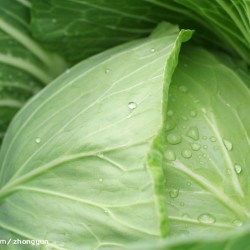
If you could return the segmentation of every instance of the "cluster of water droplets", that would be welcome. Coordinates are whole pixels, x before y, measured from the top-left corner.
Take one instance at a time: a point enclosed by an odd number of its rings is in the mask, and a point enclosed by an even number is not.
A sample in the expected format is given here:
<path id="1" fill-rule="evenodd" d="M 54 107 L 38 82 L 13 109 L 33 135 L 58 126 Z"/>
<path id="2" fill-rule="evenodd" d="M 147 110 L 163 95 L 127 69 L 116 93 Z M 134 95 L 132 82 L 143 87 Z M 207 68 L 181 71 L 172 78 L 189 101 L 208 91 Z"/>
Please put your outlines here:
<path id="1" fill-rule="evenodd" d="M 184 124 L 190 119 L 193 119 L 197 117 L 198 111 L 193 109 L 186 112 L 186 114 L 180 117 L 183 122 L 182 128 L 183 132 L 182 136 L 173 129 L 177 126 L 174 121 L 174 112 L 171 108 L 167 112 L 167 116 L 168 118 L 166 126 L 166 131 L 170 131 L 167 135 L 166 139 L 169 144 L 168 148 L 165 153 L 166 160 L 171 161 L 176 161 L 178 153 L 174 150 L 174 146 L 182 142 L 184 137 L 191 139 L 190 143 L 180 150 L 180 156 L 186 159 L 190 159 L 194 153 L 200 151 L 199 155 L 197 155 L 200 159 L 199 163 L 202 165 L 204 164 L 204 160 L 212 161 L 212 159 L 209 155 L 208 150 L 210 150 L 208 146 L 208 142 L 214 143 L 214 146 L 210 145 L 216 150 L 221 150 L 221 144 L 223 143 L 226 150 L 230 153 L 233 149 L 233 143 L 228 139 L 223 138 L 219 138 L 213 135 L 209 136 L 204 135 L 200 135 L 200 132 L 197 126 L 193 125 L 189 126 Z M 212 110 L 208 110 L 204 107 L 200 107 L 200 113 L 208 117 L 210 111 L 213 112 Z M 242 167 L 237 163 L 234 164 L 234 170 L 236 174 L 240 174 L 242 171 Z M 179 91 L 183 93 L 188 93 L 188 88 L 184 85 L 180 85 L 178 88 Z M 184 104 L 184 109 L 188 109 L 188 105 Z M 172 102 L 174 98 L 172 94 L 170 95 Z M 199 100 L 195 100 L 194 103 L 199 103 Z M 206 143 L 204 146 L 204 142 Z"/>

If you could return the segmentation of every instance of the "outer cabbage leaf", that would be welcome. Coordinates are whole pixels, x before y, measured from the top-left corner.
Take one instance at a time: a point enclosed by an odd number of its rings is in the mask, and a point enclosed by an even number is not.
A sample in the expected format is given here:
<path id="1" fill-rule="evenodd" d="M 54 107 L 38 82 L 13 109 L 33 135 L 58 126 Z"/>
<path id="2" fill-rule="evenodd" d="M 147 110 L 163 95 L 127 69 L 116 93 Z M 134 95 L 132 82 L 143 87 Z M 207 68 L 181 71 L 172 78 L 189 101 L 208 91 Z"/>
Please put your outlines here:
<path id="1" fill-rule="evenodd" d="M 105 49 L 140 36 L 144 36 L 150 32 L 157 22 L 164 20 L 177 24 L 184 28 L 189 28 L 197 30 L 195 37 L 197 42 L 206 44 L 210 47 L 213 45 L 237 55 L 241 56 L 250 65 L 250 48 L 249 1 L 244 0 L 240 1 L 217 0 L 219 1 L 203 0 L 105 0 L 50 0 L 44 1 L 34 0 L 32 11 L 33 15 L 32 22 L 32 29 L 34 34 L 38 39 L 46 44 L 49 48 L 63 53 L 70 61 L 75 62 Z"/>
<path id="2" fill-rule="evenodd" d="M 162 125 L 162 97 L 166 106 L 168 87 L 172 73 L 176 65 L 181 42 L 186 41 L 191 35 L 191 31 L 179 31 L 177 27 L 162 23 L 148 39 L 136 41 L 113 49 L 84 61 L 70 71 L 60 77 L 41 92 L 16 116 L 8 131 L 0 156 L 1 175 L 0 232 L 2 238 L 47 239 L 53 249 L 110 249 L 118 247 L 123 248 L 124 244 L 146 238 L 158 238 L 167 234 L 165 206 L 161 199 L 164 190 L 158 181 L 164 177 L 162 169 L 150 167 L 147 163 L 148 154 L 150 150 L 150 158 L 154 158 L 157 153 L 151 149 L 153 141 Z"/>
<path id="3" fill-rule="evenodd" d="M 64 54 L 70 61 L 75 62 L 101 51 L 114 46 L 149 34 L 159 21 L 162 21 L 167 14 L 162 8 L 147 2 L 135 0 L 119 0 L 121 1 L 111 0 L 108 1 L 104 0 L 78 0 L 70 1 L 66 0 L 38 1 L 34 0 L 32 11 L 33 16 L 32 21 L 32 29 L 35 36 L 41 41 L 45 43 L 48 47 Z M 60 45 L 58 47 L 58 41 L 60 41 Z"/>
<path id="4" fill-rule="evenodd" d="M 29 10 L 25 5 L 14 0 L 0 0 L 0 146 L 4 136 L 7 126 L 14 115 L 27 100 L 38 91 L 47 83 L 64 70 L 65 66 L 63 60 L 57 56 L 46 51 L 32 39 L 29 26 Z"/>
<path id="5" fill-rule="evenodd" d="M 250 92 L 249 88 L 250 80 L 249 75 L 243 73 L 238 65 L 222 54 L 210 53 L 202 49 L 187 47 L 180 56 L 180 61 L 173 77 L 170 89 L 167 115 L 164 170 L 166 174 L 166 183 L 168 195 L 167 200 L 171 234 L 206 234 L 212 232 L 221 233 L 240 226 L 250 218 L 249 188 L 250 136 L 250 118 L 248 114 L 250 106 Z"/>
<path id="6" fill-rule="evenodd" d="M 221 49 L 226 50 L 232 54 L 240 56 L 246 62 L 250 65 L 250 22 L 249 24 L 250 16 L 250 2 L 247 0 L 216 0 L 218 1 L 202 0 L 146 0 L 146 1 L 157 5 L 167 9 L 172 12 L 176 12 L 180 16 L 186 16 L 186 20 L 182 18 L 176 23 L 181 24 L 181 27 L 187 28 L 192 28 L 197 30 L 197 38 L 202 40 L 210 49 L 212 44 Z M 167 16 L 166 20 L 171 20 Z"/>

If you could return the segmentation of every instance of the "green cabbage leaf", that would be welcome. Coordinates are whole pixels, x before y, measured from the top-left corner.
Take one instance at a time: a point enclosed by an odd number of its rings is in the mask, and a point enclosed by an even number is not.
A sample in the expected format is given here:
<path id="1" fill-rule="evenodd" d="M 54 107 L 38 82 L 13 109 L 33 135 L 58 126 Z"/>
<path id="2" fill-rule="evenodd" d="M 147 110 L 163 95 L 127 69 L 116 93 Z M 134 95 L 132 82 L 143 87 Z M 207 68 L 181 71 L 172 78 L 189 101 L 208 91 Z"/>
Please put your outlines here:
<path id="1" fill-rule="evenodd" d="M 159 152 L 153 148 L 155 138 L 163 124 L 162 105 L 166 108 L 168 89 L 172 74 L 177 63 L 181 43 L 189 39 L 192 31 L 179 30 L 176 26 L 162 23 L 149 38 L 129 43 L 95 56 L 81 63 L 58 78 L 35 97 L 14 119 L 7 133 L 0 155 L 1 176 L 0 185 L 0 234 L 2 238 L 47 239 L 52 249 L 110 249 L 123 246 L 129 242 L 135 242 L 144 238 L 155 239 L 168 235 L 166 205 L 163 199 L 165 193 L 162 168 L 158 165 L 152 166 L 148 163 L 159 156 Z"/>
<path id="2" fill-rule="evenodd" d="M 65 69 L 65 61 L 56 55 L 48 52 L 41 47 L 31 36 L 29 21 L 29 8 L 24 3 L 13 0 L 1 0 L 0 3 L 0 146 L 6 130 L 10 121 L 17 112 L 25 103 L 28 99 L 36 93 Z"/>
<path id="3" fill-rule="evenodd" d="M 156 24 L 163 20 L 178 24 L 182 28 L 193 29 L 197 31 L 194 36 L 194 41 L 207 45 L 210 49 L 213 46 L 227 51 L 245 60 L 250 65 L 250 0 L 219 0 L 215 1 L 207 0 L 104 0 L 49 0 L 45 1 L 33 0 L 32 15 L 32 31 L 36 38 L 44 43 L 49 48 L 63 54 L 70 62 L 77 62 L 82 59 L 111 47 L 133 39 L 147 35 L 154 28 Z"/>

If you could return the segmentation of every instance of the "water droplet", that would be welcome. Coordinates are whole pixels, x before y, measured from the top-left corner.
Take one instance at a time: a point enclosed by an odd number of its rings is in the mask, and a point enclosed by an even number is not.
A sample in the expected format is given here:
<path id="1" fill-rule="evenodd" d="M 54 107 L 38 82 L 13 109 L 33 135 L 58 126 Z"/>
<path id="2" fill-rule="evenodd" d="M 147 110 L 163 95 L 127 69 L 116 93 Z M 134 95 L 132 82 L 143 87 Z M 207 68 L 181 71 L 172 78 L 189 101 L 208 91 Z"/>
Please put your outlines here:
<path id="1" fill-rule="evenodd" d="M 52 23 L 56 23 L 58 21 L 56 19 L 52 19 Z"/>
<path id="2" fill-rule="evenodd" d="M 190 216 L 188 214 L 184 213 L 183 215 L 182 213 L 182 217 L 185 219 L 190 219 Z"/>
<path id="3" fill-rule="evenodd" d="M 152 53 L 156 51 L 154 50 L 156 49 L 152 48 L 150 50 Z"/>
<path id="4" fill-rule="evenodd" d="M 35 141 L 37 144 L 41 143 L 41 138 L 36 138 Z"/>
<path id="5" fill-rule="evenodd" d="M 205 108 L 201 108 L 201 111 L 205 114 L 207 114 L 207 110 Z"/>
<path id="6" fill-rule="evenodd" d="M 196 151 L 200 150 L 201 146 L 199 144 L 195 143 L 193 143 L 192 145 L 191 143 L 191 148 L 195 151 Z"/>
<path id="7" fill-rule="evenodd" d="M 137 104 L 133 102 L 129 102 L 128 104 L 128 108 L 131 110 L 133 110 L 137 108 Z"/>
<path id="8" fill-rule="evenodd" d="M 203 148 L 206 149 L 209 147 L 206 145 L 204 145 Z"/>
<path id="9" fill-rule="evenodd" d="M 100 177 L 99 182 L 103 182 L 103 179 L 101 178 Z"/>
<path id="10" fill-rule="evenodd" d="M 64 72 L 67 74 L 70 73 L 70 69 L 68 69 Z"/>
<path id="11" fill-rule="evenodd" d="M 177 134 L 172 133 L 167 136 L 167 140 L 170 144 L 175 145 L 175 144 L 179 144 L 182 140 L 181 136 Z"/>
<path id="12" fill-rule="evenodd" d="M 188 90 L 186 86 L 182 85 L 179 87 L 179 90 L 182 92 L 187 92 L 187 90 Z"/>
<path id="13" fill-rule="evenodd" d="M 239 174 L 242 172 L 242 169 L 240 165 L 236 164 L 235 164 L 234 168 L 236 173 Z"/>
<path id="14" fill-rule="evenodd" d="M 185 122 L 186 121 L 189 119 L 185 116 L 182 116 L 182 118 Z"/>
<path id="15" fill-rule="evenodd" d="M 97 155 L 99 158 L 103 158 L 104 157 L 103 153 L 99 152 L 98 151 Z"/>
<path id="16" fill-rule="evenodd" d="M 184 158 L 191 158 L 192 157 L 192 153 L 191 150 L 188 149 L 184 149 L 184 151 L 183 149 L 181 153 Z"/>
<path id="17" fill-rule="evenodd" d="M 108 68 L 105 69 L 105 74 L 108 74 L 110 71 L 110 69 Z"/>
<path id="18" fill-rule="evenodd" d="M 231 169 L 227 169 L 226 171 L 227 175 L 231 175 L 232 173 Z"/>
<path id="19" fill-rule="evenodd" d="M 177 189 L 173 189 L 169 191 L 169 194 L 171 198 L 177 198 L 179 194 L 179 190 Z"/>
<path id="20" fill-rule="evenodd" d="M 196 117 L 197 113 L 196 111 L 191 111 L 190 114 L 192 117 Z"/>
<path id="21" fill-rule="evenodd" d="M 192 128 L 191 126 L 187 132 L 187 136 L 193 139 L 194 140 L 199 140 L 200 136 L 199 138 L 199 132 L 198 128 L 193 126 Z"/>
<path id="22" fill-rule="evenodd" d="M 235 219 L 232 223 L 233 226 L 238 227 L 242 226 L 243 222 L 242 224 L 242 221 L 236 219 L 236 221 Z"/>
<path id="23" fill-rule="evenodd" d="M 203 213 L 205 214 L 201 214 L 198 218 L 198 220 L 200 223 L 207 224 L 212 224 L 216 222 L 216 221 L 215 217 L 208 213 Z"/>
<path id="24" fill-rule="evenodd" d="M 168 131 L 174 128 L 175 126 L 175 125 L 172 121 L 168 121 L 166 124 L 166 128 L 165 126 L 166 130 L 167 131 Z"/>
<path id="25" fill-rule="evenodd" d="M 174 113 L 173 110 L 169 110 L 167 113 L 168 116 L 173 116 Z"/>
<path id="26" fill-rule="evenodd" d="M 170 161 L 175 161 L 176 160 L 176 156 L 173 150 L 166 150 L 164 155 L 167 160 Z"/>
<path id="27" fill-rule="evenodd" d="M 224 138 L 223 142 L 225 146 L 228 151 L 231 151 L 233 147 L 233 144 L 229 141 L 225 139 Z"/>
<path id="28" fill-rule="evenodd" d="M 216 142 L 216 138 L 213 136 L 211 136 L 210 139 L 211 142 Z"/>
<path id="29" fill-rule="evenodd" d="M 183 65 L 184 67 L 188 67 L 188 64 L 184 63 Z"/>

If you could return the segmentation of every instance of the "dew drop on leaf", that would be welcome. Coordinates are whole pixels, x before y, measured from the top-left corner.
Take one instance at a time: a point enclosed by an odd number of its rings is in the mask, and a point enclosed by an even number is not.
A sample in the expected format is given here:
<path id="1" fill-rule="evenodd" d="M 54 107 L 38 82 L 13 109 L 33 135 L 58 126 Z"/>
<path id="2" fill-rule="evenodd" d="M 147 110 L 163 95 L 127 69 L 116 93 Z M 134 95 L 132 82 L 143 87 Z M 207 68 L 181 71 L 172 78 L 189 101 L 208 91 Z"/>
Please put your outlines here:
<path id="1" fill-rule="evenodd" d="M 207 114 L 207 110 L 205 108 L 201 108 L 201 111 L 205 114 Z"/>
<path id="2" fill-rule="evenodd" d="M 225 139 L 223 139 L 223 142 L 227 150 L 230 151 L 233 149 L 233 144 L 229 141 Z"/>
<path id="3" fill-rule="evenodd" d="M 190 219 L 190 216 L 188 214 L 184 213 L 183 215 L 182 213 L 182 217 L 185 219 Z"/>
<path id="4" fill-rule="evenodd" d="M 172 198 L 177 198 L 179 194 L 179 190 L 177 189 L 173 189 L 169 191 L 169 196 Z"/>
<path id="5" fill-rule="evenodd" d="M 100 177 L 99 182 L 103 182 L 103 179 L 101 178 Z"/>
<path id="6" fill-rule="evenodd" d="M 167 140 L 170 144 L 175 145 L 175 144 L 179 144 L 182 140 L 181 136 L 177 134 L 172 133 L 167 136 Z"/>
<path id="7" fill-rule="evenodd" d="M 174 151 L 172 150 L 166 150 L 164 154 L 164 155 L 166 159 L 166 160 L 171 161 L 175 161 L 176 160 L 176 156 Z"/>
<path id="8" fill-rule="evenodd" d="M 242 221 L 236 219 L 236 221 L 235 219 L 232 223 L 233 226 L 238 227 L 242 226 Z"/>
<path id="9" fill-rule="evenodd" d="M 156 49 L 152 48 L 149 50 L 153 53 L 156 51 L 154 50 Z"/>
<path id="10" fill-rule="evenodd" d="M 191 144 L 191 146 L 192 150 L 196 151 L 200 150 L 201 146 L 199 144 L 195 143 Z"/>
<path id="11" fill-rule="evenodd" d="M 180 91 L 185 93 L 186 91 L 187 93 L 187 89 L 188 90 L 186 86 L 182 85 L 179 87 L 179 89 Z"/>
<path id="12" fill-rule="evenodd" d="M 105 70 L 105 74 L 108 74 L 110 71 L 110 69 L 106 68 Z"/>
<path id="13" fill-rule="evenodd" d="M 71 73 L 70 72 L 70 69 L 68 69 L 64 72 L 67 74 Z"/>
<path id="14" fill-rule="evenodd" d="M 208 213 L 204 213 L 202 214 L 198 217 L 198 221 L 201 223 L 206 224 L 212 224 L 216 222 L 216 221 L 215 217 Z"/>
<path id="15" fill-rule="evenodd" d="M 174 113 L 173 110 L 169 110 L 167 113 L 168 116 L 173 116 Z"/>
<path id="16" fill-rule="evenodd" d="M 128 104 L 128 108 L 131 110 L 133 110 L 137 108 L 137 104 L 133 102 L 129 102 Z"/>
<path id="17" fill-rule="evenodd" d="M 167 121 L 165 128 L 166 128 L 166 131 L 168 131 L 174 128 L 175 126 L 174 122 L 170 120 L 171 121 Z"/>
<path id="18" fill-rule="evenodd" d="M 235 164 L 234 168 L 236 173 L 239 174 L 242 172 L 242 169 L 240 165 L 236 164 Z"/>
<path id="19" fill-rule="evenodd" d="M 98 152 L 97 155 L 99 158 L 103 158 L 104 157 L 103 154 L 104 153 Z"/>
<path id="20" fill-rule="evenodd" d="M 191 150 L 188 149 L 184 149 L 184 151 L 183 149 L 181 153 L 184 158 L 191 158 L 192 157 L 192 153 Z"/>
<path id="21" fill-rule="evenodd" d="M 196 111 L 191 111 L 190 113 L 191 117 L 196 117 L 197 113 Z"/>
<path id="22" fill-rule="evenodd" d="M 194 140 L 199 140 L 200 136 L 199 138 L 199 131 L 197 127 L 192 126 L 192 127 L 189 128 L 187 132 L 187 136 Z"/>
<path id="23" fill-rule="evenodd" d="M 216 138 L 213 136 L 211 136 L 210 139 L 211 142 L 216 142 Z"/>
<path id="24" fill-rule="evenodd" d="M 37 144 L 41 143 L 41 137 L 40 139 L 39 137 L 35 139 L 35 141 Z"/>
<path id="25" fill-rule="evenodd" d="M 185 116 L 182 116 L 182 118 L 185 122 L 186 121 L 189 119 Z"/>

